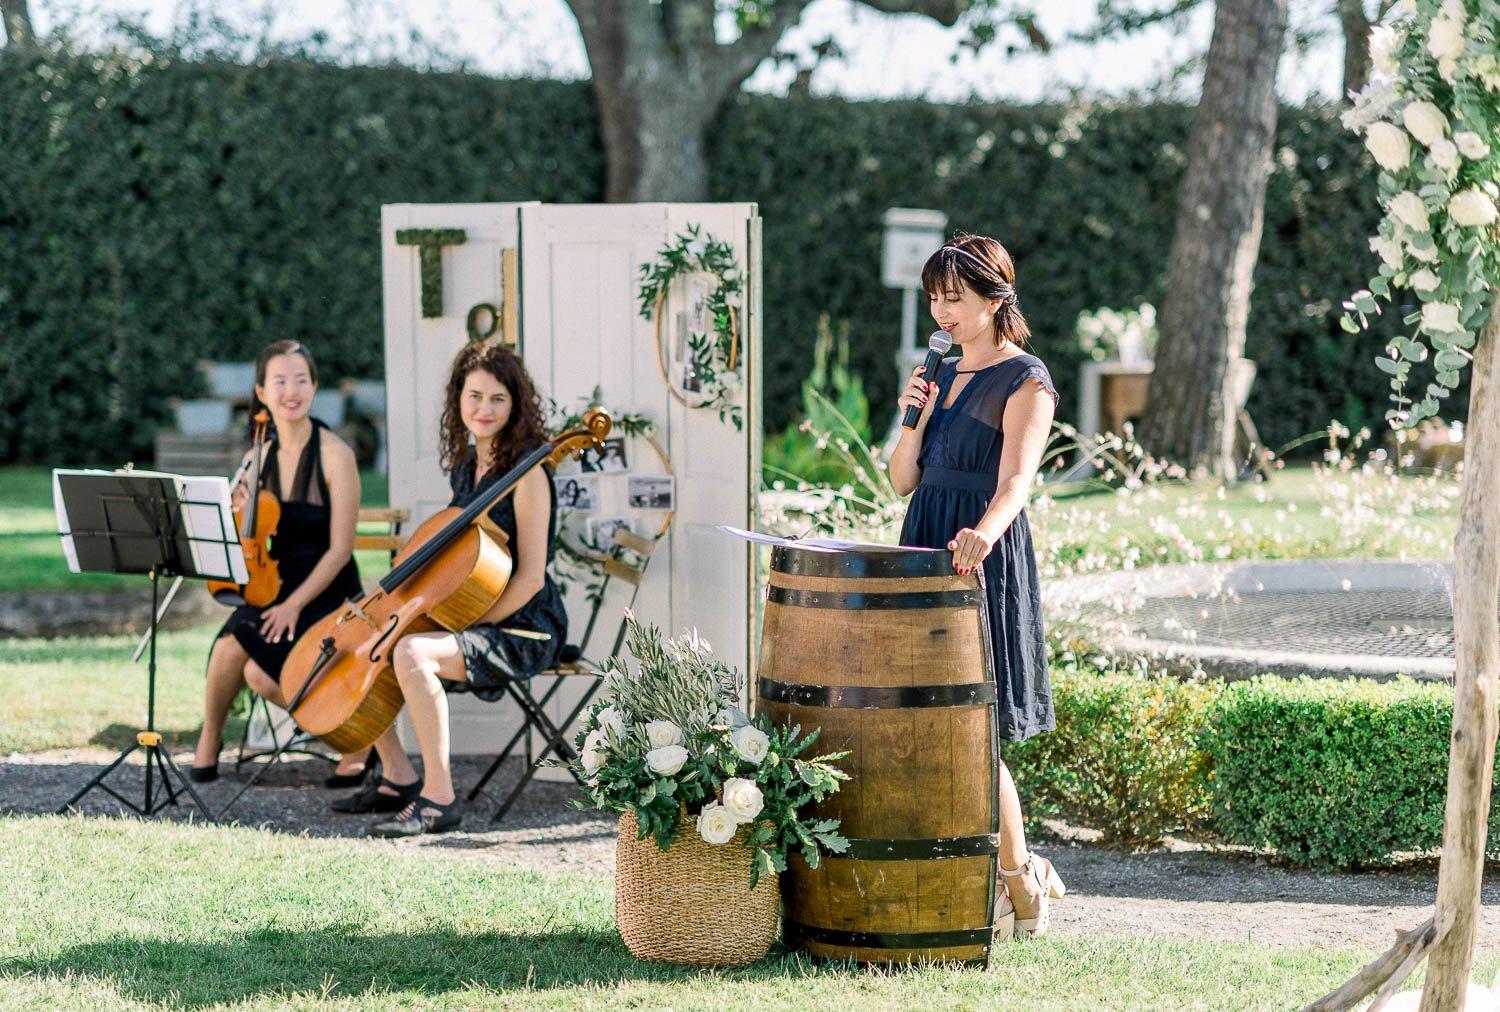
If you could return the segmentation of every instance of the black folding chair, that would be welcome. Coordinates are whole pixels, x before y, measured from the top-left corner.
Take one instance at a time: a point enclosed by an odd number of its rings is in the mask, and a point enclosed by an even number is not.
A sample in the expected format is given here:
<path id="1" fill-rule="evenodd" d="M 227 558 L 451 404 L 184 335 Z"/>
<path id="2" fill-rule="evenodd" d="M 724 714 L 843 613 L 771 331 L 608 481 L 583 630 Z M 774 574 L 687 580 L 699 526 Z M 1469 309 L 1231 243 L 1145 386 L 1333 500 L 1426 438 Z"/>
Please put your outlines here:
<path id="1" fill-rule="evenodd" d="M 517 704 L 522 723 L 466 796 L 470 803 L 482 794 L 494 801 L 494 797 L 483 789 L 519 747 L 524 747 L 525 763 L 521 776 L 491 818 L 491 825 L 501 822 L 547 758 L 553 754 L 568 762 L 578 757 L 567 736 L 573 723 L 589 704 L 603 684 L 599 663 L 586 653 L 605 602 L 610 583 L 616 579 L 630 584 L 629 602 L 621 609 L 619 625 L 608 651 L 602 657 L 614 656 L 621 649 L 626 631 L 625 611 L 634 605 L 656 542 L 620 528 L 614 532 L 614 545 L 603 566 L 604 578 L 579 644 L 564 645 L 557 667 L 539 673 L 537 677 L 552 676 L 555 681 L 540 697 L 533 693 L 529 680 L 508 682 L 506 695 Z M 545 709 L 566 684 L 577 684 L 578 679 L 589 680 L 578 700 L 561 721 L 554 724 Z M 539 750 L 533 747 L 533 732 L 540 736 L 543 743 Z M 626 561 L 629 552 L 639 559 L 638 564 Z M 582 786 L 575 772 L 568 772 Z"/>

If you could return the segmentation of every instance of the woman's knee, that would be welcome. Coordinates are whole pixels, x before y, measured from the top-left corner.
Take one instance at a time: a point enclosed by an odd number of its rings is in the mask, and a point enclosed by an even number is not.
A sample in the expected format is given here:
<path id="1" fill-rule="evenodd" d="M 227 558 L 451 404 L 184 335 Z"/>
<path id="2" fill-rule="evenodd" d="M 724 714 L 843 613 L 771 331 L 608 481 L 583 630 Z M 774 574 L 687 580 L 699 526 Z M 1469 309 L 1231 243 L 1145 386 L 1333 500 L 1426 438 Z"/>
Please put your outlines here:
<path id="1" fill-rule="evenodd" d="M 279 704 L 281 696 L 279 682 L 252 661 L 244 666 L 244 676 L 247 683 L 256 694 L 271 701 Z"/>
<path id="2" fill-rule="evenodd" d="M 426 637 L 419 635 L 405 637 L 399 641 L 393 653 L 393 661 L 398 677 L 402 679 L 436 674 L 439 663 L 433 649 L 433 643 Z"/>
<path id="3" fill-rule="evenodd" d="M 226 634 L 218 638 L 211 649 L 210 658 L 210 667 L 220 667 L 237 672 L 242 669 L 249 657 L 244 648 L 233 635 Z"/>

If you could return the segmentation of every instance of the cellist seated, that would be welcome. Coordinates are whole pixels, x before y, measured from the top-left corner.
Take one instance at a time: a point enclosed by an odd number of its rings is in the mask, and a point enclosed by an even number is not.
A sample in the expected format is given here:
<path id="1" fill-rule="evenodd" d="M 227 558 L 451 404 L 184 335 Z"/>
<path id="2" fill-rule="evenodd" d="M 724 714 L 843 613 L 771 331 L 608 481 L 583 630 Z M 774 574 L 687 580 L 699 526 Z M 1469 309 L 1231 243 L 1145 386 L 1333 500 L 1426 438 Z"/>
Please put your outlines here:
<path id="1" fill-rule="evenodd" d="M 486 701 L 501 698 L 507 680 L 528 678 L 555 665 L 565 640 L 567 619 L 562 597 L 546 570 L 555 548 L 555 500 L 552 482 L 545 466 L 535 467 L 520 480 L 513 493 L 493 506 L 487 515 L 507 537 L 513 563 L 510 579 L 492 609 L 462 631 L 410 634 L 399 641 L 391 657 L 423 761 L 420 778 L 391 727 L 376 742 L 384 776 L 355 794 L 332 802 L 336 812 L 391 814 L 372 827 L 372 836 L 399 837 L 459 829 L 462 811 L 450 775 L 448 691 L 469 691 Z M 529 453 L 547 442 L 543 410 L 532 381 L 517 355 L 497 343 L 479 342 L 468 344 L 452 363 L 441 422 L 441 459 L 452 489 L 450 506 L 465 507 Z"/>

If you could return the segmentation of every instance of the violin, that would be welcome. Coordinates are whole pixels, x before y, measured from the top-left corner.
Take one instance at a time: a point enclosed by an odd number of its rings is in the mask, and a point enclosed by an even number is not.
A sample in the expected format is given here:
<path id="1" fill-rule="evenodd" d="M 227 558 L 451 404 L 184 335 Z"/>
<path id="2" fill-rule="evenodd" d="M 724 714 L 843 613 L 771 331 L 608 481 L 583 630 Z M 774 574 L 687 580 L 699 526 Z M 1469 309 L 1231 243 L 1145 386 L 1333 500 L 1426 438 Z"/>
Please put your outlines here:
<path id="1" fill-rule="evenodd" d="M 531 452 L 465 508 L 447 507 L 420 525 L 375 590 L 312 625 L 298 638 L 282 670 L 281 683 L 287 709 L 299 727 L 343 754 L 364 750 L 389 728 L 404 702 L 391 660 L 396 644 L 407 635 L 442 630 L 458 633 L 491 610 L 510 580 L 513 564 L 505 533 L 489 517 L 489 509 L 508 495 L 529 472 L 545 463 L 554 467 L 566 457 L 603 444 L 613 422 L 606 410 L 590 409 L 580 427 L 567 430 Z"/>
<path id="2" fill-rule="evenodd" d="M 270 416 L 263 408 L 255 417 L 254 449 L 249 465 L 249 496 L 244 504 L 233 509 L 249 579 L 244 585 L 222 580 L 208 580 L 208 589 L 215 600 L 232 607 L 247 604 L 257 607 L 265 607 L 273 604 L 282 589 L 278 562 L 269 554 L 269 541 L 276 533 L 280 517 L 280 503 L 275 496 L 260 487 L 263 447 Z M 243 467 L 236 481 L 245 474 Z"/>

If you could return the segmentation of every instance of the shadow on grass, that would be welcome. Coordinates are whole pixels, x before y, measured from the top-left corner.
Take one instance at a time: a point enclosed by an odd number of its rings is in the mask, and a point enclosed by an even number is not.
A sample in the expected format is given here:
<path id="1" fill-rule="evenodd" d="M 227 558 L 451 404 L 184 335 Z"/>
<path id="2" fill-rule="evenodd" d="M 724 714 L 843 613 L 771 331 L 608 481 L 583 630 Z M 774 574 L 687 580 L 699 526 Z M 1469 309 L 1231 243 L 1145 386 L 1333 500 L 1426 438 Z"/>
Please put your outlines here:
<path id="1" fill-rule="evenodd" d="M 73 946 L 49 958 L 0 961 L 0 981 L 28 976 L 44 979 L 93 979 L 114 987 L 121 995 L 137 1001 L 191 1009 L 262 997 L 324 996 L 338 998 L 408 993 L 432 996 L 471 989 L 501 992 L 619 984 L 625 982 L 686 980 L 707 973 L 735 980 L 812 976 L 820 971 L 808 961 L 775 948 L 769 958 L 740 970 L 707 971 L 635 961 L 614 931 L 547 930 L 545 925 L 537 933 L 465 933 L 449 930 L 414 931 L 408 934 L 361 935 L 355 926 L 306 932 L 262 930 L 216 942 L 185 942 L 131 938 Z"/>
<path id="2" fill-rule="evenodd" d="M 137 724 L 118 722 L 112 723 L 97 731 L 88 740 L 88 745 L 113 749 L 124 749 L 135 742 L 137 733 L 145 727 L 143 720 Z M 169 748 L 180 749 L 195 745 L 201 730 L 201 723 L 187 728 L 173 728 L 157 727 Z M 233 714 L 227 720 L 224 733 L 225 749 L 223 755 L 232 760 L 236 748 L 243 734 L 246 721 L 244 716 Z"/>

